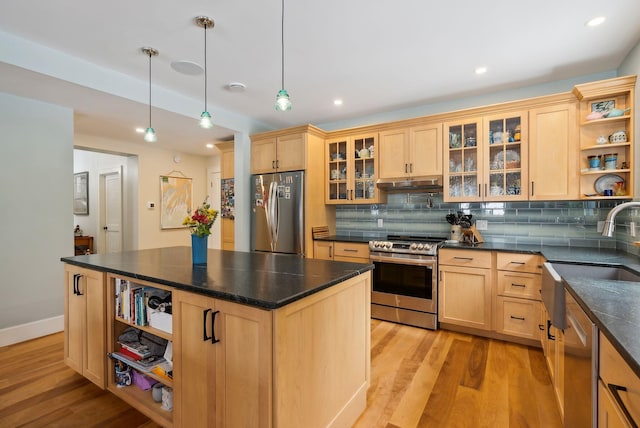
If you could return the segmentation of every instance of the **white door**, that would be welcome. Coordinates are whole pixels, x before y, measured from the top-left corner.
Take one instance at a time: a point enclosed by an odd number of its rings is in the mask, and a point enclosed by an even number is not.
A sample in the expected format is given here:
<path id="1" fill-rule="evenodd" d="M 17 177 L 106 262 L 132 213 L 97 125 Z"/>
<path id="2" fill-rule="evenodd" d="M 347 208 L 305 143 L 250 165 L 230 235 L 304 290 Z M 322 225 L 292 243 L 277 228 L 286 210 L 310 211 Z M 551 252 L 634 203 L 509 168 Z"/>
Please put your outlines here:
<path id="1" fill-rule="evenodd" d="M 216 172 L 208 171 L 208 186 L 207 193 L 209 196 L 208 200 L 212 208 L 218 211 L 218 216 L 211 230 L 212 234 L 208 242 L 210 248 L 221 249 L 221 219 L 220 215 L 221 205 L 221 172 Z"/>
<path id="2" fill-rule="evenodd" d="M 103 195 L 104 207 L 104 225 L 103 227 L 105 243 L 105 253 L 122 252 L 122 195 L 121 172 L 102 174 L 101 178 L 104 180 L 104 191 Z"/>

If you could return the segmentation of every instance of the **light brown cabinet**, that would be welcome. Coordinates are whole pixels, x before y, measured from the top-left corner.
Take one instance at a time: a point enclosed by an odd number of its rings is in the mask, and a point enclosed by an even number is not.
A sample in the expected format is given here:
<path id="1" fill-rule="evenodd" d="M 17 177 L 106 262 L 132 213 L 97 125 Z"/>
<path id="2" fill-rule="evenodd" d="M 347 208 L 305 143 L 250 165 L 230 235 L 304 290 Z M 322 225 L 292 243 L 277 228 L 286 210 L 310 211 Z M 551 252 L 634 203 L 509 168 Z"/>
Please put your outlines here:
<path id="1" fill-rule="evenodd" d="M 382 202 L 381 194 L 376 186 L 376 180 L 378 176 L 378 136 L 376 132 L 371 134 L 355 135 L 334 138 L 326 140 L 325 167 L 325 204 L 369 204 Z"/>
<path id="2" fill-rule="evenodd" d="M 278 171 L 282 172 L 289 171 L 304 170 L 306 166 L 306 139 L 304 133 L 297 133 L 278 136 L 274 136 L 263 139 L 258 139 L 252 140 L 251 147 L 251 174 L 257 174 L 269 173 Z"/>
<path id="3" fill-rule="evenodd" d="M 64 360 L 67 365 L 103 389 L 106 387 L 106 309 L 105 274 L 100 272 L 65 264 L 65 309 Z"/>
<path id="4" fill-rule="evenodd" d="M 578 114 L 580 151 L 579 155 L 580 181 L 580 198 L 585 199 L 613 198 L 624 199 L 634 198 L 634 187 L 635 174 L 634 141 L 635 134 L 634 127 L 634 101 L 636 76 L 626 76 L 601 81 L 576 85 L 573 91 L 580 101 Z M 600 118 L 593 118 L 594 112 L 611 110 L 618 109 L 620 114 L 615 116 L 611 114 Z M 604 190 L 611 190 L 613 195 L 605 195 Z M 598 160 L 598 165 L 589 163 L 593 160 Z"/>
<path id="5" fill-rule="evenodd" d="M 567 101 L 558 104 L 530 109 L 529 114 L 529 132 L 530 136 L 529 153 L 529 180 L 530 184 L 529 195 L 529 200 L 574 200 L 579 199 L 578 164 L 578 145 L 576 125 L 576 102 Z"/>
<path id="6" fill-rule="evenodd" d="M 471 117 L 444 123 L 444 133 L 447 137 L 448 143 L 444 158 L 445 171 L 444 186 L 444 200 L 449 202 L 527 200 L 526 181 L 528 174 L 528 133 L 527 128 L 528 116 L 526 111 L 513 111 L 477 117 Z"/>
<path id="7" fill-rule="evenodd" d="M 491 268 L 492 264 L 492 252 L 469 250 L 458 250 L 442 249 L 439 253 L 439 258 L 438 319 L 440 323 L 445 323 L 482 330 L 492 330 L 492 291 L 493 273 Z"/>
<path id="8" fill-rule="evenodd" d="M 549 316 L 544 304 L 540 304 L 540 316 L 541 322 L 539 325 L 540 340 L 546 364 L 551 380 L 561 416 L 564 417 L 564 332 L 551 324 Z"/>
<path id="9" fill-rule="evenodd" d="M 599 341 L 598 406 L 598 427 L 633 427 L 640 423 L 640 379 L 624 360 L 604 334 L 600 332 Z"/>
<path id="10" fill-rule="evenodd" d="M 176 291 L 174 297 L 175 332 L 174 337 L 174 377 L 180 380 L 174 384 L 174 425 L 186 427 L 271 426 L 272 395 L 270 390 L 272 355 L 271 312 L 190 293 Z"/>
<path id="11" fill-rule="evenodd" d="M 370 263 L 369 258 L 369 248 L 367 243 L 352 243 L 337 241 L 322 241 L 316 240 L 314 243 L 314 258 L 318 259 L 350 262 L 359 263 Z"/>
<path id="12" fill-rule="evenodd" d="M 438 176 L 442 175 L 442 123 L 435 123 L 379 132 L 379 178 L 384 179 L 409 178 L 419 177 Z"/>
<path id="13" fill-rule="evenodd" d="M 502 334 L 536 340 L 539 334 L 540 314 L 541 267 L 542 263 L 541 256 L 532 254 L 497 252 L 496 257 L 497 278 L 496 301 L 496 331 Z"/>

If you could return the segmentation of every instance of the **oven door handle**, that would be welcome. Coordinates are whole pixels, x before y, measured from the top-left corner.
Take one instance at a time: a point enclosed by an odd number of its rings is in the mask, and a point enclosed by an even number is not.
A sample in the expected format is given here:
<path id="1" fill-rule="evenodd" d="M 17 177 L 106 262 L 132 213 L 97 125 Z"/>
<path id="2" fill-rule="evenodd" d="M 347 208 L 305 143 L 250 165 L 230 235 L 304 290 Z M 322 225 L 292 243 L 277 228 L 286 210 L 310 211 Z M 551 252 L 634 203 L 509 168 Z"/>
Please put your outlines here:
<path id="1" fill-rule="evenodd" d="M 430 266 L 435 267 L 436 263 L 435 258 L 430 260 L 412 259 L 406 258 L 386 257 L 380 256 L 376 256 L 370 255 L 370 262 L 374 263 L 375 262 L 385 263 L 400 264 L 410 265 L 425 266 Z"/>

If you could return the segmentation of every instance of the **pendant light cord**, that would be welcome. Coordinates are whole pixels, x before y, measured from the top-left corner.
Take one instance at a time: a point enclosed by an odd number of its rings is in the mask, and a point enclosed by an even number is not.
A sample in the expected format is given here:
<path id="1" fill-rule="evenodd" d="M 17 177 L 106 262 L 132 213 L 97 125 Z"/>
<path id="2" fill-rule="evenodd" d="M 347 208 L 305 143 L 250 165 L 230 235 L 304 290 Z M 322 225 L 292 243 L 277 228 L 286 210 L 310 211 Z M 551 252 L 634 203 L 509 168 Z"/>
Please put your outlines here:
<path id="1" fill-rule="evenodd" d="M 205 113 L 207 110 L 207 35 L 206 37 L 207 25 L 205 21 L 204 26 L 204 70 L 205 74 L 204 85 L 204 93 L 205 109 Z"/>
<path id="2" fill-rule="evenodd" d="M 285 89 L 284 82 L 284 69 L 285 65 L 284 42 L 284 0 L 282 0 L 281 21 L 281 51 L 282 73 L 282 84 L 281 89 Z"/>
<path id="3" fill-rule="evenodd" d="M 151 63 L 152 53 L 150 49 L 148 56 L 149 54 L 149 128 L 151 128 L 151 80 Z"/>

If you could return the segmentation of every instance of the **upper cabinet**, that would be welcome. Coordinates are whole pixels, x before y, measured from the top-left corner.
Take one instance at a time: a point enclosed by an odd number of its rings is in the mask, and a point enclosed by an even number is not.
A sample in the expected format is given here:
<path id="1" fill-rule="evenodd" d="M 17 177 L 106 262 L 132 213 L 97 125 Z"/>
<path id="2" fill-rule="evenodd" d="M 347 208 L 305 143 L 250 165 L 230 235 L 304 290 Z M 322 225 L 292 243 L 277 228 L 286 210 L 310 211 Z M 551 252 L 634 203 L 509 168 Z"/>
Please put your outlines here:
<path id="1" fill-rule="evenodd" d="M 325 203 L 330 204 L 342 204 L 379 203 L 381 194 L 375 184 L 378 177 L 378 137 L 377 133 L 331 138 L 326 141 L 325 164 L 326 162 L 325 177 L 326 186 L 325 191 Z"/>
<path id="2" fill-rule="evenodd" d="M 301 133 L 276 136 L 261 139 L 253 140 L 251 146 L 251 174 L 257 174 L 302 170 L 305 170 L 306 144 L 305 134 Z"/>
<path id="3" fill-rule="evenodd" d="M 444 162 L 445 166 L 444 193 L 444 201 L 451 202 L 489 201 L 527 200 L 528 157 L 527 130 L 528 116 L 526 111 L 515 111 L 501 114 L 489 115 L 482 117 L 468 118 L 444 123 L 444 134 L 448 136 L 448 146 L 445 150 Z"/>
<path id="4" fill-rule="evenodd" d="M 579 199 L 578 170 L 578 147 L 576 123 L 576 101 L 566 101 L 560 103 L 532 109 L 529 112 L 529 184 L 529 200 L 572 200 Z"/>
<path id="5" fill-rule="evenodd" d="M 442 175 L 442 122 L 379 132 L 379 179 L 386 179 L 407 178 Z"/>
<path id="6" fill-rule="evenodd" d="M 580 101 L 578 115 L 580 148 L 579 155 L 580 181 L 580 195 L 581 199 L 620 198 L 634 198 L 634 163 L 634 96 L 636 76 L 626 76 L 576 86 L 573 91 Z"/>

